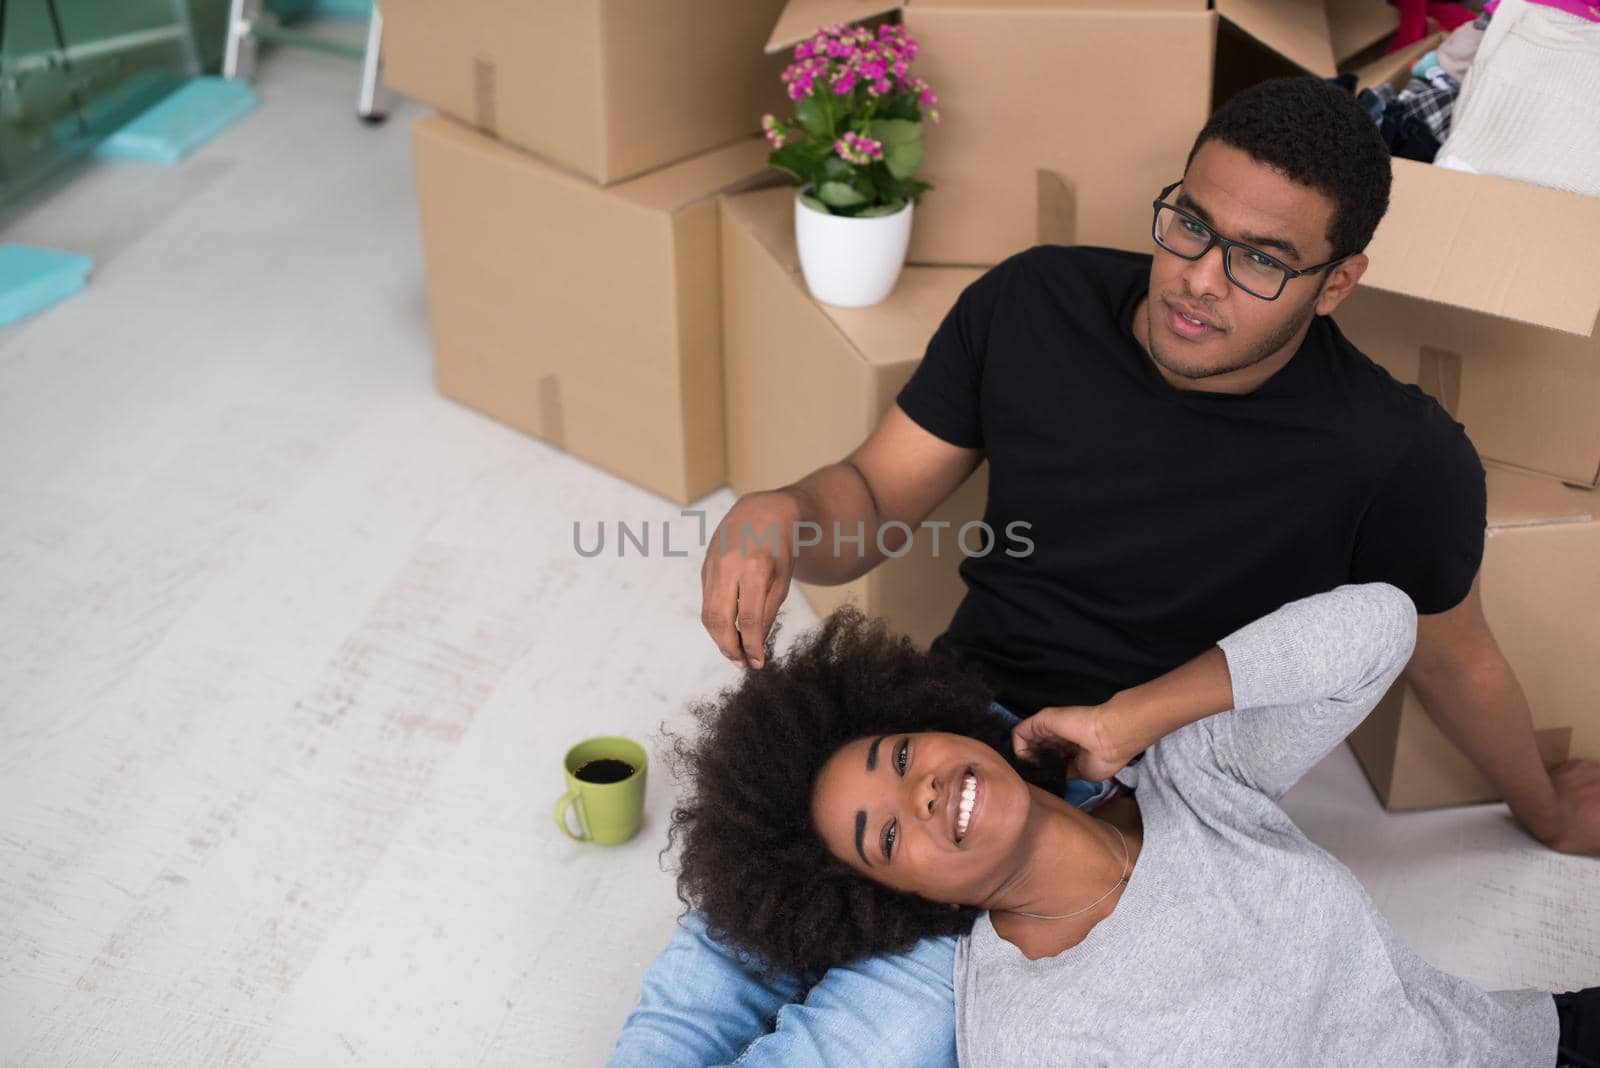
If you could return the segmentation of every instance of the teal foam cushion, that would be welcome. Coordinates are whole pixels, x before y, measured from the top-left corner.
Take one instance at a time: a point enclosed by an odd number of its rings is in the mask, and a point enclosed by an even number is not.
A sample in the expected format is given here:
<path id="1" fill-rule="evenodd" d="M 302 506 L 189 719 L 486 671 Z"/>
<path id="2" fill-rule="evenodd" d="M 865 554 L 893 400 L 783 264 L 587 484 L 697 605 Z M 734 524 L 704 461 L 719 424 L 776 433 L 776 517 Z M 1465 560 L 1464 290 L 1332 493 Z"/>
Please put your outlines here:
<path id="1" fill-rule="evenodd" d="M 17 244 L 0 244 L 0 326 L 7 325 L 43 309 L 83 288 L 92 264 L 92 257 Z"/>
<path id="2" fill-rule="evenodd" d="M 259 99 L 247 81 L 202 76 L 173 92 L 112 134 L 101 143 L 96 154 L 102 157 L 138 160 L 171 164 L 176 163 L 256 107 Z"/>

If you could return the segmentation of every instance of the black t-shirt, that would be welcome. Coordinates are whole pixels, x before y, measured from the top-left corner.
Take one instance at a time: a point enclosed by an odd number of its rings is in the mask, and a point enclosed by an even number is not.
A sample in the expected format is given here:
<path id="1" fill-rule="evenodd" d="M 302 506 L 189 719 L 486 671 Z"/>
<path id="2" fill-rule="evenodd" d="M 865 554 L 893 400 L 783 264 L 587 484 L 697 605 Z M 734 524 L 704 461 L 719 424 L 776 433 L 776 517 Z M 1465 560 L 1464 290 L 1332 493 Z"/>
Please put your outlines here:
<path id="1" fill-rule="evenodd" d="M 936 647 L 950 649 L 979 665 L 1005 705 L 1024 716 L 1045 705 L 1095 703 L 1183 663 L 1239 627 L 1294 599 L 1350 582 L 1386 581 L 1405 591 L 1424 615 L 1450 609 L 1466 595 L 1481 562 L 1485 525 L 1484 470 L 1462 427 L 1423 391 L 1397 382 L 1349 343 L 1329 317 L 1316 316 L 1296 356 L 1255 392 L 1245 395 L 1181 391 L 1166 382 L 1131 332 L 1132 313 L 1148 287 L 1151 255 L 1101 248 L 1041 246 L 1012 257 L 971 283 L 938 329 L 897 403 L 918 424 L 949 443 L 985 451 L 990 467 L 985 521 L 996 537 L 990 553 L 959 565 L 968 592 Z"/>

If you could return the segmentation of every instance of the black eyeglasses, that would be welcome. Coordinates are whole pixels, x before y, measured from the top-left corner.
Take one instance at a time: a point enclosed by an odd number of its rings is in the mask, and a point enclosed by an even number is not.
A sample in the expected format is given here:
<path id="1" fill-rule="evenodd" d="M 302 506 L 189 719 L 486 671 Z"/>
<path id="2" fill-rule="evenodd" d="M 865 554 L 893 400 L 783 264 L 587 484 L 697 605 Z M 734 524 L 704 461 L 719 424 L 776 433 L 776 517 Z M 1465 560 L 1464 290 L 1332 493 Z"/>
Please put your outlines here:
<path id="1" fill-rule="evenodd" d="M 1304 269 L 1296 269 L 1253 247 L 1221 237 L 1210 226 L 1191 214 L 1164 202 L 1166 197 L 1181 184 L 1181 180 L 1166 187 L 1154 202 L 1153 237 L 1159 246 L 1187 260 L 1199 260 L 1214 246 L 1222 247 L 1225 272 L 1230 281 L 1252 295 L 1265 300 L 1276 300 L 1290 278 L 1312 275 L 1341 262 L 1349 256 L 1341 257 Z"/>

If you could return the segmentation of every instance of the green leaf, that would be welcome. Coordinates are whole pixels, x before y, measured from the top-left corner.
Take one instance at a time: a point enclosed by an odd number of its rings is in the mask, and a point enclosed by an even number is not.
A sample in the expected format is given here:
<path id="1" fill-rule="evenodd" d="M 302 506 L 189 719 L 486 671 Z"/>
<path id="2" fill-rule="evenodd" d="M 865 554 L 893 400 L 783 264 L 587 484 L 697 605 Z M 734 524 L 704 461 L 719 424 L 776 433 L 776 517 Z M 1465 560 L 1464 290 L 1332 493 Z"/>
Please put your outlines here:
<path id="1" fill-rule="evenodd" d="M 823 214 L 832 214 L 831 209 L 823 202 L 811 194 L 801 193 L 799 196 L 801 201 L 809 208 Z"/>
<path id="2" fill-rule="evenodd" d="M 837 181 L 827 181 L 818 186 L 817 197 L 831 207 L 846 208 L 865 204 L 870 199 L 850 185 Z"/>
<path id="3" fill-rule="evenodd" d="M 768 164 L 789 174 L 798 182 L 803 183 L 810 181 L 812 165 L 810 154 L 801 145 L 788 144 L 769 153 Z"/>
<path id="4" fill-rule="evenodd" d="M 823 162 L 821 167 L 824 180 L 836 180 L 847 181 L 855 172 L 854 166 L 841 158 L 830 149 L 829 154 Z"/>
<path id="5" fill-rule="evenodd" d="M 898 179 L 909 179 L 923 161 L 924 151 L 921 123 L 902 119 L 877 120 L 869 125 L 868 135 L 884 144 L 884 163 L 891 174 Z"/>
<path id="6" fill-rule="evenodd" d="M 897 118 L 876 120 L 868 124 L 867 134 L 887 146 L 922 141 L 923 134 L 921 122 Z"/>
<path id="7" fill-rule="evenodd" d="M 856 217 L 862 218 L 869 217 L 879 217 L 893 215 L 903 209 L 904 205 L 903 200 L 886 204 L 882 204 L 864 208 L 857 213 Z"/>
<path id="8" fill-rule="evenodd" d="M 887 202 L 901 199 L 900 188 L 901 183 L 890 174 L 880 160 L 863 169 L 874 191 L 874 199 L 880 202 Z"/>
<path id="9" fill-rule="evenodd" d="M 921 117 L 917 94 L 912 92 L 903 92 L 894 95 L 890 100 L 885 111 L 885 117 L 889 119 L 917 120 Z"/>
<path id="10" fill-rule="evenodd" d="M 929 183 L 912 179 L 895 183 L 897 197 L 910 200 L 914 203 L 919 203 L 922 195 L 934 187 Z"/>
<path id="11" fill-rule="evenodd" d="M 886 146 L 884 152 L 884 162 L 891 174 L 895 177 L 902 180 L 911 178 L 923 161 L 924 149 L 921 140 L 893 146 Z"/>
<path id="12" fill-rule="evenodd" d="M 796 119 L 804 130 L 815 139 L 831 144 L 833 140 L 830 110 L 824 101 L 815 95 L 802 97 L 796 104 Z M 825 93 L 832 91 L 824 88 Z"/>

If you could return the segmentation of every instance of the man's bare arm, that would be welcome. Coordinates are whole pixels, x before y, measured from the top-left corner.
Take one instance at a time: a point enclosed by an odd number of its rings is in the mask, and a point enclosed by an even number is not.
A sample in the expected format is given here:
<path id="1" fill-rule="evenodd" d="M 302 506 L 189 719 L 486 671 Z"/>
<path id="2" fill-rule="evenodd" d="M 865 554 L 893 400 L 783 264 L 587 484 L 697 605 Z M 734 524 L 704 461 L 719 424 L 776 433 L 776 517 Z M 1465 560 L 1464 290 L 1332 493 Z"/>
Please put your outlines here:
<path id="1" fill-rule="evenodd" d="M 1417 648 L 1405 673 L 1430 717 L 1445 736 L 1475 764 L 1510 807 L 1517 820 L 1539 841 L 1564 852 L 1600 855 L 1600 767 L 1589 761 L 1573 761 L 1554 776 L 1544 766 L 1535 742 L 1529 703 L 1491 632 L 1482 611 L 1478 579 L 1460 604 L 1446 612 L 1419 616 Z"/>
<path id="2" fill-rule="evenodd" d="M 702 622 L 720 649 L 734 662 L 760 667 L 764 659 L 764 643 L 793 578 L 822 585 L 842 584 L 861 576 L 886 558 L 878 543 L 879 527 L 894 520 L 914 528 L 967 479 L 983 459 L 981 451 L 954 446 L 925 430 L 894 405 L 866 441 L 842 461 L 824 466 L 789 486 L 745 495 L 729 510 L 708 547 L 702 570 Z M 884 532 L 882 548 L 898 552 L 905 540 L 905 531 L 892 527 Z"/>

